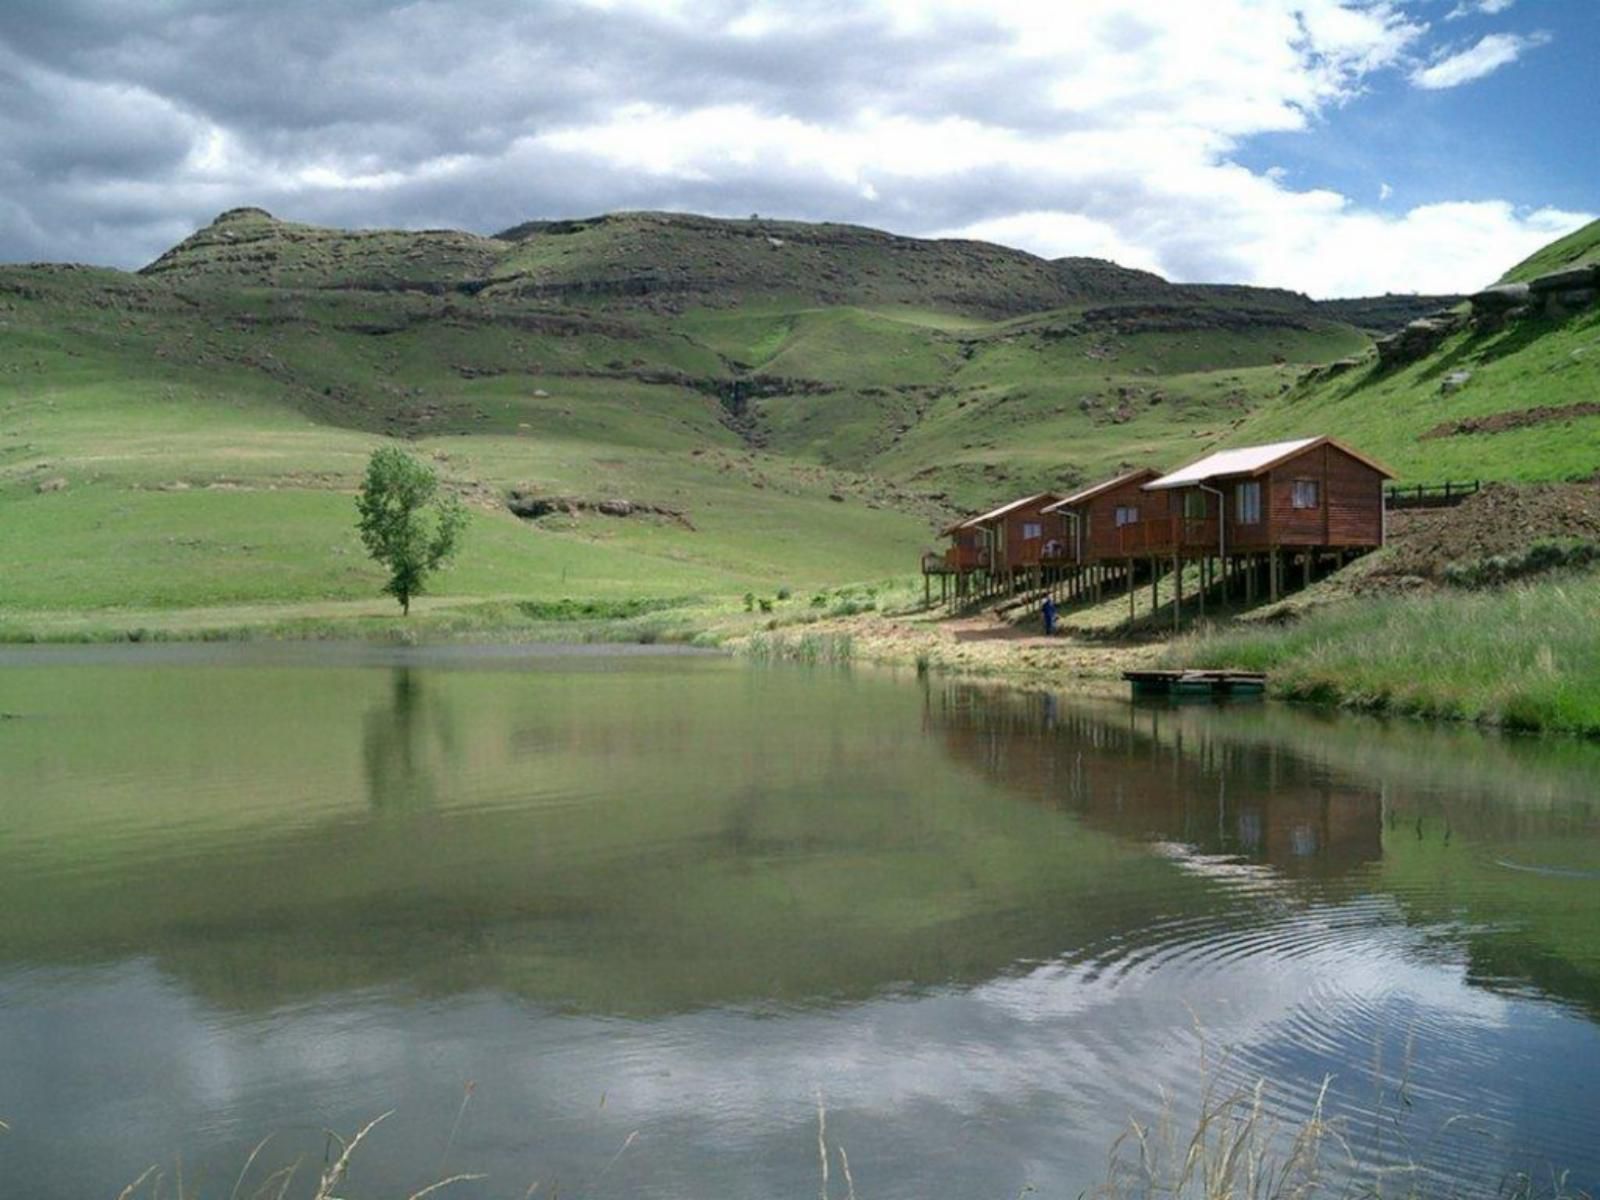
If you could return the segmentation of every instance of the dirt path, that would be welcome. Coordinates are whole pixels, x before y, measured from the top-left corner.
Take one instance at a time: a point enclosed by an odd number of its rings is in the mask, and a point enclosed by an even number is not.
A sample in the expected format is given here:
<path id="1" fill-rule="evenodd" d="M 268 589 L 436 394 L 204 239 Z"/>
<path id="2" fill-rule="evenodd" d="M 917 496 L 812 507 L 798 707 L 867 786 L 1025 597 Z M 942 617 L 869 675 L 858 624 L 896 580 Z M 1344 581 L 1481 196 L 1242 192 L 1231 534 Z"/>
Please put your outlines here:
<path id="1" fill-rule="evenodd" d="M 885 616 L 869 614 L 808 626 L 808 631 L 849 635 L 853 659 L 893 665 L 915 666 L 925 662 L 930 669 L 1049 685 L 1118 684 L 1123 670 L 1151 665 L 1168 645 L 1163 639 L 1134 643 L 1093 640 L 1068 635 L 1048 637 L 1012 625 L 985 612 L 977 615 L 942 620 L 929 615 Z"/>

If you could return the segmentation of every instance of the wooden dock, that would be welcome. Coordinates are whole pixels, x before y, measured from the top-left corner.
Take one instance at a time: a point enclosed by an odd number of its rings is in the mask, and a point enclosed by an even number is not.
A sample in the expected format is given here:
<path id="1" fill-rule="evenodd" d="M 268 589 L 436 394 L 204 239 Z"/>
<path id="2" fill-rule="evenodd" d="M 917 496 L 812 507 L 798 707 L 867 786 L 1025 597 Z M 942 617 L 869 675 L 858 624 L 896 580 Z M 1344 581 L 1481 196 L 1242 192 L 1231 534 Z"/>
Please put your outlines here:
<path id="1" fill-rule="evenodd" d="M 1180 669 L 1176 670 L 1144 670 L 1123 672 L 1123 678 L 1131 683 L 1134 696 L 1161 695 L 1212 696 L 1258 696 L 1264 694 L 1267 678 L 1264 673 L 1227 670 Z"/>

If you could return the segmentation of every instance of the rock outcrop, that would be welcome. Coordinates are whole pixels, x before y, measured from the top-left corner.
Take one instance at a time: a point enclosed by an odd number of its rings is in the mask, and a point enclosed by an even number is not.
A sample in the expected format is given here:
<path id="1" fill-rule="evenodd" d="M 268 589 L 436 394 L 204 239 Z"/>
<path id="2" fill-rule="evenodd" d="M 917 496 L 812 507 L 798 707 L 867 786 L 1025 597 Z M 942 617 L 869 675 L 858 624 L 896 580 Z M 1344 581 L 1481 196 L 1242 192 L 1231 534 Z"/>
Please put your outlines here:
<path id="1" fill-rule="evenodd" d="M 1473 321 L 1480 327 L 1492 329 L 1501 327 L 1509 321 L 1531 315 L 1564 316 L 1588 307 L 1600 300 L 1600 263 L 1590 263 L 1564 268 L 1538 276 L 1524 283 L 1507 283 L 1484 289 L 1470 297 Z"/>
<path id="2" fill-rule="evenodd" d="M 1447 310 L 1408 323 L 1400 332 L 1377 340 L 1375 344 L 1380 363 L 1385 367 L 1403 365 L 1418 361 L 1432 353 L 1452 334 L 1463 327 L 1467 319 L 1464 313 L 1454 310 Z"/>
<path id="3" fill-rule="evenodd" d="M 683 511 L 665 506 L 617 498 L 595 500 L 579 497 L 537 494 L 523 489 L 513 489 L 506 500 L 507 507 L 514 515 L 527 520 L 535 520 L 556 514 L 573 516 L 586 512 L 612 517 L 629 517 L 637 515 L 664 517 L 690 530 L 695 528 Z"/>

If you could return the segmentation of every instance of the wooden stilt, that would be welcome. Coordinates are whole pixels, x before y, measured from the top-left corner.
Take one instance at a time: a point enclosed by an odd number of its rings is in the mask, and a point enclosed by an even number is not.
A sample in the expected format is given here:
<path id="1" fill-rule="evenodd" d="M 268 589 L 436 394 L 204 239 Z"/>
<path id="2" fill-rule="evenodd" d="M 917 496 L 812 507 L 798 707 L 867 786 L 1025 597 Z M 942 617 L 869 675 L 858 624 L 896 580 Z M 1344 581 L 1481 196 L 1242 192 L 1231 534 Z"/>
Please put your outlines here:
<path id="1" fill-rule="evenodd" d="M 1304 551 L 1302 560 L 1303 570 L 1303 587 L 1309 588 L 1312 582 L 1313 568 L 1313 552 L 1309 547 Z"/>
<path id="2" fill-rule="evenodd" d="M 1279 597 L 1280 575 L 1280 552 L 1275 546 L 1269 553 L 1269 599 L 1275 603 Z"/>
<path id="3" fill-rule="evenodd" d="M 1173 560 L 1174 576 L 1174 612 L 1173 616 L 1174 630 L 1178 630 L 1181 619 L 1181 611 L 1183 596 L 1183 563 L 1180 555 L 1174 554 Z"/>

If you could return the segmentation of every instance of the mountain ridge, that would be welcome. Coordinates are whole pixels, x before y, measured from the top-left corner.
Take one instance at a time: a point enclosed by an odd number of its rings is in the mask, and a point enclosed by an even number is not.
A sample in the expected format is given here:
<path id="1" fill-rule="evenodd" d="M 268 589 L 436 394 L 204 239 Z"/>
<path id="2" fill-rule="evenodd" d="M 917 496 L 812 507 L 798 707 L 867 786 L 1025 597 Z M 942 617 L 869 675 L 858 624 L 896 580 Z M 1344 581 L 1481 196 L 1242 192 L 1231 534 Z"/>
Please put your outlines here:
<path id="1" fill-rule="evenodd" d="M 342 229 L 282 221 L 259 207 L 229 209 L 137 272 L 190 283 L 486 294 L 530 303 L 586 302 L 678 312 L 695 304 L 738 304 L 754 298 L 801 297 L 821 305 L 919 303 L 969 315 L 1015 317 L 1088 303 L 1140 301 L 1326 315 L 1378 332 L 1461 297 L 1426 296 L 1320 301 L 1288 289 L 1236 284 L 1184 284 L 1088 255 L 1048 259 L 1014 248 L 973 239 L 917 238 L 853 224 L 748 218 L 734 219 L 665 212 L 615 212 L 584 218 L 530 220 L 488 236 L 453 230 Z"/>

